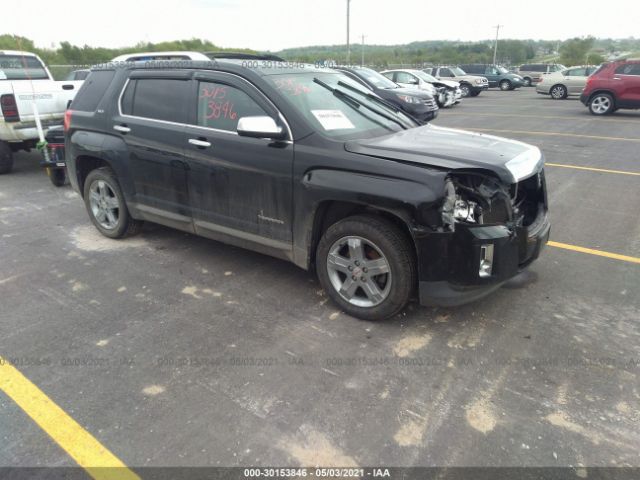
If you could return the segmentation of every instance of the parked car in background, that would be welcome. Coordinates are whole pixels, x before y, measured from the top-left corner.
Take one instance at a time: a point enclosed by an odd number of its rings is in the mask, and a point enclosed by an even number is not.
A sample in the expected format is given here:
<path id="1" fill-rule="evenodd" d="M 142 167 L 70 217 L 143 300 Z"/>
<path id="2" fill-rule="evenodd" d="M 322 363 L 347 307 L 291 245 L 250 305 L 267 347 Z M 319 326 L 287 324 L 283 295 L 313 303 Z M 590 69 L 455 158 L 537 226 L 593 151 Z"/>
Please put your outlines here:
<path id="1" fill-rule="evenodd" d="M 242 60 L 220 60 L 216 63 L 188 62 L 177 68 L 130 63 L 93 71 L 65 118 L 67 167 L 72 187 L 81 194 L 90 220 L 105 237 L 120 238 L 138 232 L 144 219 L 291 261 L 301 268 L 315 270 L 328 296 L 349 315 L 373 321 L 389 318 L 401 311 L 416 292 L 422 305 L 453 305 L 474 301 L 494 291 L 537 258 L 548 239 L 550 229 L 543 156 L 537 147 L 498 137 L 426 125 L 422 126 L 340 71 L 310 66 L 294 67 L 282 63 L 258 69 L 244 67 Z"/>
<path id="2" fill-rule="evenodd" d="M 433 76 L 439 80 L 451 80 L 459 82 L 462 95 L 462 97 L 472 96 L 473 97 L 477 96 L 483 91 L 489 89 L 489 84 L 487 78 L 482 76 L 470 75 L 460 68 L 453 66 L 440 66 L 438 67 L 429 67 L 422 70 L 425 72 Z"/>
<path id="3" fill-rule="evenodd" d="M 462 93 L 458 82 L 443 80 L 439 80 L 423 71 L 415 69 L 396 69 L 394 70 L 388 70 L 380 72 L 385 76 L 402 87 L 409 88 L 416 88 L 431 91 L 434 87 L 437 93 L 436 97 L 439 108 L 447 108 L 459 103 L 462 97 Z"/>
<path id="4" fill-rule="evenodd" d="M 499 65 L 485 64 L 463 64 L 458 66 L 467 73 L 473 75 L 481 75 L 487 78 L 491 88 L 497 87 L 504 91 L 509 90 L 514 90 L 524 85 L 523 79 L 520 75 L 512 73 L 504 67 Z"/>
<path id="5" fill-rule="evenodd" d="M 557 100 L 566 98 L 571 95 L 580 95 L 586 84 L 588 77 L 599 67 L 593 66 L 577 66 L 544 75 L 536 85 L 536 91 L 540 94 L 548 95 Z"/>
<path id="6" fill-rule="evenodd" d="M 40 136 L 36 126 L 34 106 L 37 111 L 44 135 L 50 126 L 62 124 L 65 110 L 68 104 L 74 97 L 82 82 L 68 81 L 55 81 L 49 70 L 38 56 L 32 53 L 21 51 L 0 51 L 0 174 L 9 173 L 13 167 L 13 153 L 19 150 L 29 150 L 37 145 Z"/>
<path id="7" fill-rule="evenodd" d="M 558 72 L 566 70 L 567 67 L 561 64 L 524 64 L 519 67 L 517 73 L 523 78 L 524 86 L 528 87 L 537 84 L 542 78 L 544 74 Z"/>
<path id="8" fill-rule="evenodd" d="M 588 79 L 580 98 L 581 102 L 588 107 L 590 112 L 595 115 L 604 115 L 612 113 L 619 109 L 640 109 L 640 58 L 631 60 L 622 60 L 604 64 L 597 69 Z"/>
<path id="9" fill-rule="evenodd" d="M 338 70 L 357 81 L 383 99 L 410 115 L 423 124 L 437 117 L 439 108 L 436 100 L 432 94 L 423 90 L 415 89 L 403 88 L 376 71 L 369 68 L 353 66 L 355 67 L 335 67 L 334 69 Z"/>
<path id="10" fill-rule="evenodd" d="M 81 69 L 79 70 L 75 70 L 69 73 L 65 79 L 67 81 L 85 81 L 90 72 L 90 69 Z"/>

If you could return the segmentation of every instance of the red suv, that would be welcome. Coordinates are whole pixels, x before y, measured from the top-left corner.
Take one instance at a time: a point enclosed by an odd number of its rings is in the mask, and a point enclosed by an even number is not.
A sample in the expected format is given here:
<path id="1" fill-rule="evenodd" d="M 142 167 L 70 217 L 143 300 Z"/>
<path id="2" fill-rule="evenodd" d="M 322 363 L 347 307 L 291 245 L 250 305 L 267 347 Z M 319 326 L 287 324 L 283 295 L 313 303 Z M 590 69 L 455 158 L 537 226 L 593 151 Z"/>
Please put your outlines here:
<path id="1" fill-rule="evenodd" d="M 580 98 L 581 102 L 587 106 L 593 115 L 604 115 L 612 113 L 619 109 L 640 109 L 640 60 L 621 60 L 603 65 L 589 77 Z"/>

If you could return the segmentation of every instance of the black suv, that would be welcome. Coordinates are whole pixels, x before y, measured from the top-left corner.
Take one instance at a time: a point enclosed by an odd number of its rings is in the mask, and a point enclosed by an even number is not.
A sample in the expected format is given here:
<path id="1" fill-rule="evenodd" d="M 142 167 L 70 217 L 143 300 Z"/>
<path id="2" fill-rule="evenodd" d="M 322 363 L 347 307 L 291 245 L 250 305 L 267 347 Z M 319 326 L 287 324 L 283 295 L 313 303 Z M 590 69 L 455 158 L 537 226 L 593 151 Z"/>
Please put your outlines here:
<path id="1" fill-rule="evenodd" d="M 155 222 L 292 261 L 303 269 L 316 269 L 320 282 L 332 299 L 349 314 L 374 321 L 397 314 L 417 291 L 421 304 L 454 305 L 480 298 L 495 289 L 537 258 L 550 233 L 542 152 L 525 143 L 416 123 L 339 71 L 285 63 L 220 59 L 210 62 L 145 62 L 93 69 L 65 117 L 68 172 L 74 188 L 82 195 L 92 222 L 106 237 L 119 238 L 137 232 L 143 220 Z"/>
<path id="2" fill-rule="evenodd" d="M 407 113 L 416 119 L 421 123 L 426 123 L 437 117 L 439 108 L 435 99 L 430 93 L 416 89 L 403 88 L 378 72 L 369 68 L 354 66 L 352 67 L 336 67 L 336 69 L 344 73 L 348 76 L 359 82 L 374 93 L 388 102 Z"/>

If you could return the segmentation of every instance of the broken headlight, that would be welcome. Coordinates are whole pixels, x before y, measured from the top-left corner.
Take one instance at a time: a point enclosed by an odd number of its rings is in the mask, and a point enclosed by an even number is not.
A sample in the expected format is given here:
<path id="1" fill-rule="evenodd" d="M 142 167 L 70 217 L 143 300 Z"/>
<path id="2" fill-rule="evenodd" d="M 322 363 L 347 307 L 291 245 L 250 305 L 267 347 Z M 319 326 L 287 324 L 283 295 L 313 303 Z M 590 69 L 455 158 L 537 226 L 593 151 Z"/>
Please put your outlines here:
<path id="1" fill-rule="evenodd" d="M 445 186 L 445 190 L 446 194 L 441 211 L 443 223 L 449 230 L 453 231 L 456 222 L 469 223 L 480 223 L 482 211 L 481 207 L 477 202 L 462 195 L 462 194 L 451 179 L 447 179 Z"/>

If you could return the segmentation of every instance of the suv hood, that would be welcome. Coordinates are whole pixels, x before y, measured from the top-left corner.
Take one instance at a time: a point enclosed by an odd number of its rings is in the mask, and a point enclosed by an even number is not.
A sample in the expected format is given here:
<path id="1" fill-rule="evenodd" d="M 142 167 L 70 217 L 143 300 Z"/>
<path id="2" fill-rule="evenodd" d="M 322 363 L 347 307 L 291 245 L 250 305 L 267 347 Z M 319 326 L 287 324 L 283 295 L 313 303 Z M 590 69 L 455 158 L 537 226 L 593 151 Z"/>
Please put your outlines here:
<path id="1" fill-rule="evenodd" d="M 493 171 L 505 183 L 512 184 L 530 176 L 540 170 L 544 163 L 543 155 L 537 147 L 522 142 L 494 136 L 454 129 L 433 126 L 429 125 L 415 128 L 375 138 L 350 141 L 345 144 L 345 149 L 349 152 L 446 169 L 483 169 Z"/>

